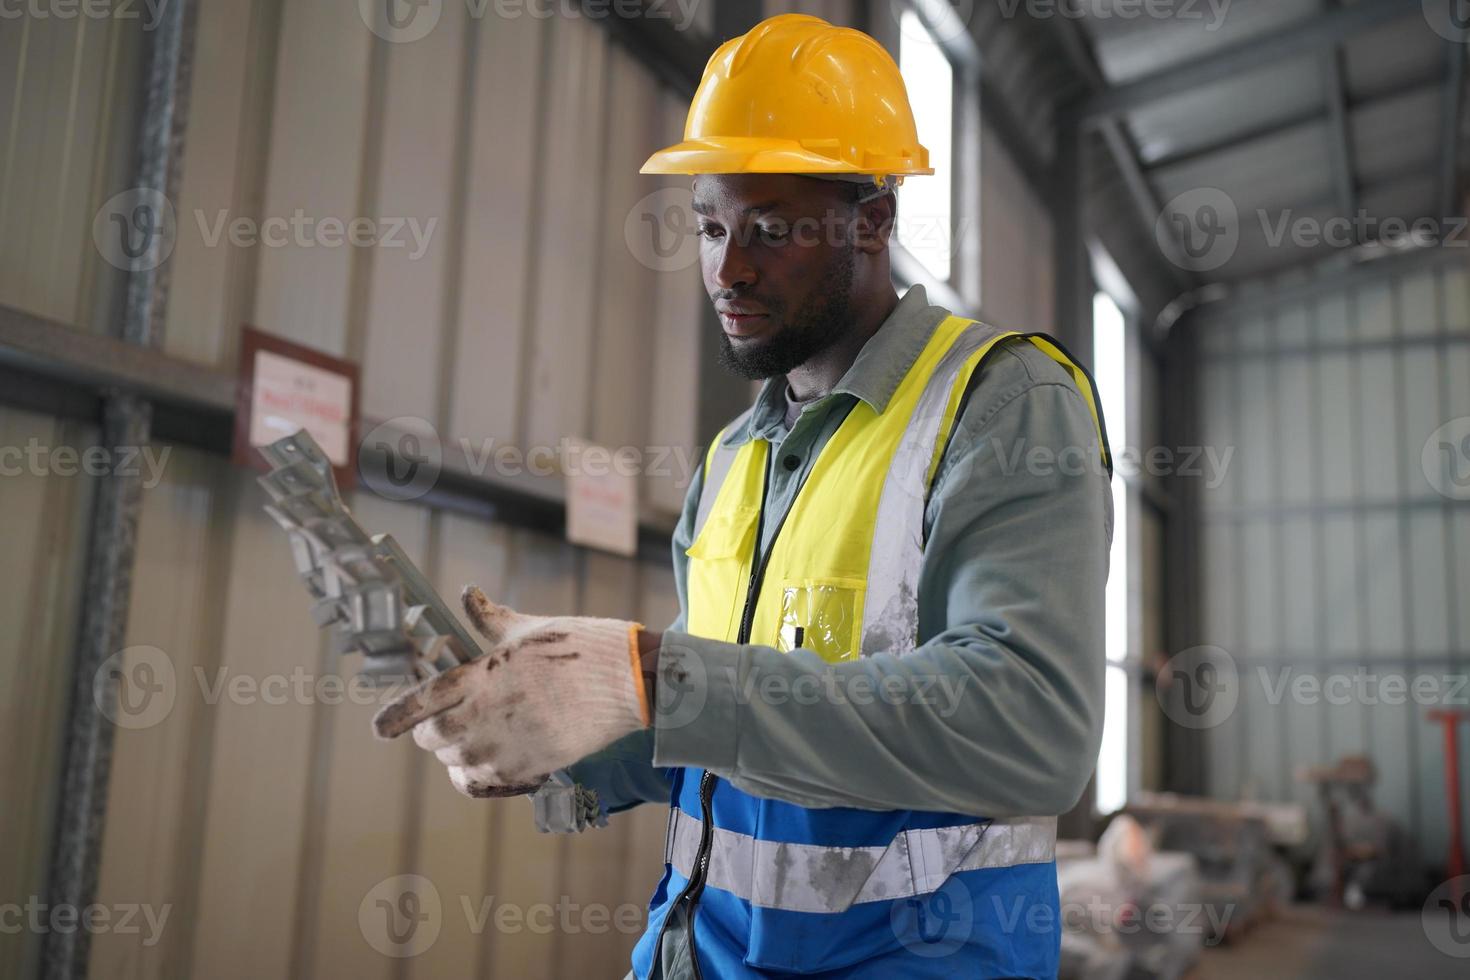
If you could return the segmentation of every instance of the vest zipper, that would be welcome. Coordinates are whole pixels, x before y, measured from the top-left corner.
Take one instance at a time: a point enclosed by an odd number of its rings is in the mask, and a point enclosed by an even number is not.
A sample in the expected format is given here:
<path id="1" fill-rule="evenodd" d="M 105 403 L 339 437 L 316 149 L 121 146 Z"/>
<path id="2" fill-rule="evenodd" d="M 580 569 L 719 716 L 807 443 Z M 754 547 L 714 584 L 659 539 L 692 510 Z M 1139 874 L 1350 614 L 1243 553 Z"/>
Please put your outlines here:
<path id="1" fill-rule="evenodd" d="M 699 793 L 702 821 L 701 837 L 692 874 L 685 887 L 670 906 L 653 951 L 653 965 L 660 965 L 662 943 L 671 918 L 682 903 L 687 909 L 687 946 L 691 967 L 696 980 L 702 980 L 702 974 L 695 951 L 694 924 L 697 903 L 705 885 L 712 848 L 713 827 L 712 796 L 717 778 L 706 769 L 702 771 Z M 752 557 L 752 570 L 736 642 L 742 645 L 749 642 L 758 595 L 780 528 L 772 535 L 770 546 L 761 554 L 759 537 L 769 488 L 772 454 L 768 448 L 760 506 L 757 516 L 756 552 Z"/>

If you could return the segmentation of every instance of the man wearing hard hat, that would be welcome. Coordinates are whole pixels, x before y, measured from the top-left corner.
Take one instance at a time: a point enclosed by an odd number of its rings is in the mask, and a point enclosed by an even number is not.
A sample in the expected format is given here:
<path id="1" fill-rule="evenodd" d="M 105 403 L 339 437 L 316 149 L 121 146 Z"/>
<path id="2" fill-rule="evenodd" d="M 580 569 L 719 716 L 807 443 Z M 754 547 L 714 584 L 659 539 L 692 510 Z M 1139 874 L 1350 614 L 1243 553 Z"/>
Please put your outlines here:
<path id="1" fill-rule="evenodd" d="M 872 37 L 810 17 L 783 14 L 720 46 L 708 64 L 680 143 L 652 155 L 642 172 L 693 175 L 703 282 L 720 315 L 723 360 L 735 372 L 767 380 L 753 405 L 717 436 L 691 489 L 673 543 L 681 617 L 662 634 L 622 620 L 521 615 L 469 588 L 464 603 L 491 652 L 412 691 L 378 714 L 380 735 L 407 732 L 442 759 L 460 791 L 482 797 L 532 791 L 543 828 L 578 830 L 643 801 L 670 804 L 664 869 L 630 973 L 637 978 L 806 974 L 864 977 L 1049 977 L 1056 974 L 1061 926 L 1054 858 L 1056 819 L 1082 796 L 1099 747 L 1103 710 L 1103 598 L 1112 521 L 1108 451 L 1092 381 L 1052 338 L 997 330 L 930 305 L 921 287 L 896 295 L 888 256 L 899 179 L 931 173 L 896 63 Z"/>

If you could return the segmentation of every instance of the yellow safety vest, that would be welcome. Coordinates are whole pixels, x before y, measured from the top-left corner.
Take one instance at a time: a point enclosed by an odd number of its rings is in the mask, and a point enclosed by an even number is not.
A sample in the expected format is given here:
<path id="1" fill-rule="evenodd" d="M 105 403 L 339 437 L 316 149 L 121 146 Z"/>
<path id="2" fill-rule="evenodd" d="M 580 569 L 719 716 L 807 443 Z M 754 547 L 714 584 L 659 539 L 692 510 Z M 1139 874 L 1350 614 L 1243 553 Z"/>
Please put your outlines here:
<path id="1" fill-rule="evenodd" d="M 801 646 L 834 663 L 878 652 L 907 653 L 918 644 L 918 580 L 923 551 L 923 519 L 929 491 L 945 448 L 956 434 L 956 416 L 972 374 L 1001 341 L 1023 337 L 1067 370 L 1091 409 L 1104 466 L 1110 462 L 1093 380 L 1055 340 L 1043 334 L 1022 334 L 949 315 L 938 326 L 880 414 L 861 399 L 820 452 L 781 527 L 768 558 L 753 611 L 744 610 L 754 563 L 769 449 L 767 441 L 755 438 L 738 447 L 723 446 L 723 430 L 707 454 L 705 483 L 689 557 L 687 629 L 692 634 L 721 640 L 769 645 L 785 651 Z M 741 637 L 742 619 L 751 618 L 749 636 Z"/>

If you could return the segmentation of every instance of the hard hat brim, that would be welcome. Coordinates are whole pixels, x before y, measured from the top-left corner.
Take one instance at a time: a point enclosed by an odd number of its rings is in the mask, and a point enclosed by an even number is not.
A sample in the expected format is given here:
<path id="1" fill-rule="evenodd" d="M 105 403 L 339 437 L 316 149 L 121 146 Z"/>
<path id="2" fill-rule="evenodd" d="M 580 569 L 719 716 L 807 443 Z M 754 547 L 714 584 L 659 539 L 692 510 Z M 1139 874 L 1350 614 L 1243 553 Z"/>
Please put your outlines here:
<path id="1" fill-rule="evenodd" d="M 883 159 L 866 159 L 861 166 L 811 149 L 796 141 L 753 137 L 706 138 L 683 141 L 657 151 L 639 168 L 642 174 L 718 174 L 741 173 L 920 175 L 933 175 L 934 169 L 920 164 L 928 161 L 923 158 L 899 157 Z"/>

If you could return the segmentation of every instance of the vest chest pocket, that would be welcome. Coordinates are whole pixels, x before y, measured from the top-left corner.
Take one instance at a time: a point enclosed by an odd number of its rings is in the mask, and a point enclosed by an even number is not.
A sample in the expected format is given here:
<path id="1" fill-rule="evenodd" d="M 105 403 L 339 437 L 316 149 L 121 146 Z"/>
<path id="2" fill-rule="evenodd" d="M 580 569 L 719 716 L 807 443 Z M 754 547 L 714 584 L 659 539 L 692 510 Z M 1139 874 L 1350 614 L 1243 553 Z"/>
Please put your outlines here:
<path id="1" fill-rule="evenodd" d="M 834 663 L 859 659 L 861 646 L 861 620 L 866 585 L 862 579 L 830 578 L 791 580 L 783 583 L 780 599 L 779 624 L 775 647 L 785 652 L 800 648 L 813 651 L 824 660 Z"/>
<path id="2" fill-rule="evenodd" d="M 727 641 L 735 641 L 739 628 L 738 617 L 743 609 L 753 556 L 759 511 L 756 507 L 740 506 L 711 514 L 698 536 L 686 551 L 689 561 L 687 589 L 689 607 L 687 621 L 690 634 Z"/>

